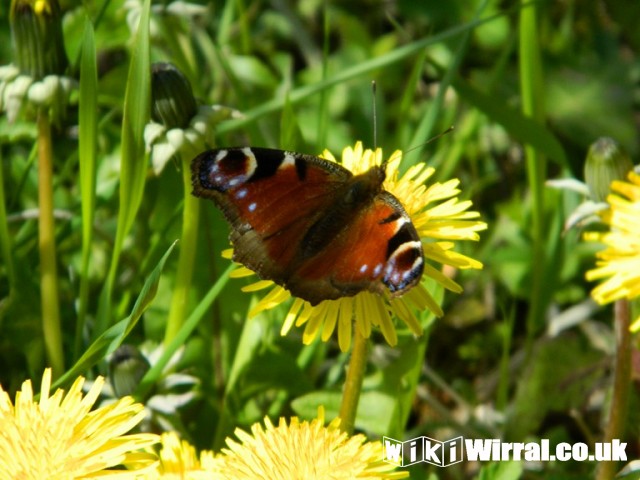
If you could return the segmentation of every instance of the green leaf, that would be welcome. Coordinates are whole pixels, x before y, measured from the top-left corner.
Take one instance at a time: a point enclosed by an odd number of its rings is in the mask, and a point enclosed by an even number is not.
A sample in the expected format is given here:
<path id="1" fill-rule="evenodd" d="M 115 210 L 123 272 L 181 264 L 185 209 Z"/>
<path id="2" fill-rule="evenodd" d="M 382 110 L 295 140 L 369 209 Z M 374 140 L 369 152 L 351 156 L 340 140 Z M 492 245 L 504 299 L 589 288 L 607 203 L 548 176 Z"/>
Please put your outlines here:
<path id="1" fill-rule="evenodd" d="M 108 276 L 100 296 L 95 335 L 101 334 L 108 326 L 111 320 L 112 291 L 123 243 L 132 225 L 140 205 L 144 188 L 147 165 L 143 137 L 144 129 L 150 117 L 150 100 L 151 96 L 150 79 L 150 61 L 149 30 L 150 0 L 145 0 L 140 17 L 138 29 L 130 63 L 125 94 L 122 128 L 120 187 L 120 208 L 118 212 L 117 231 Z"/>
<path id="2" fill-rule="evenodd" d="M 277 87 L 278 81 L 274 75 L 257 57 L 240 55 L 233 55 L 228 57 L 229 65 L 233 70 L 236 78 L 241 81 L 246 85 L 253 85 L 264 88 L 273 88 Z"/>
<path id="3" fill-rule="evenodd" d="M 330 421 L 339 415 L 341 396 L 340 392 L 335 391 L 315 391 L 299 397 L 295 399 L 290 403 L 292 408 L 301 418 L 317 418 L 318 406 L 323 406 L 325 411 L 325 418 Z"/>
<path id="4" fill-rule="evenodd" d="M 92 343 L 77 362 L 62 376 L 55 383 L 54 387 L 60 386 L 93 366 L 101 359 L 109 355 L 118 348 L 133 329 L 156 295 L 161 274 L 167 260 L 177 242 L 173 242 L 146 280 L 129 316 L 110 327 Z"/>
<path id="5" fill-rule="evenodd" d="M 181 328 L 165 348 L 163 353 L 156 363 L 148 371 L 141 381 L 136 394 L 136 398 L 145 398 L 152 387 L 160 377 L 164 368 L 177 350 L 186 343 L 187 339 L 207 312 L 228 280 L 230 273 L 235 267 L 232 263 L 222 275 L 221 275 L 202 300 L 183 324 Z"/>
<path id="6" fill-rule="evenodd" d="M 521 478 L 524 469 L 521 462 L 509 461 L 496 463 L 483 466 L 480 471 L 478 477 L 479 480 L 517 480 Z"/>
<path id="7" fill-rule="evenodd" d="M 139 207 L 143 192 L 147 163 L 145 156 L 144 139 L 144 129 L 150 118 L 150 100 L 151 96 L 150 81 L 149 13 L 150 7 L 150 0 L 145 0 L 139 23 L 138 30 L 130 64 L 124 102 L 124 111 L 122 129 L 121 176 L 120 207 L 124 212 L 118 226 L 118 232 L 123 231 L 122 237 L 129 231 Z"/>
<path id="8" fill-rule="evenodd" d="M 96 54 L 93 26 L 87 17 L 85 24 L 80 62 L 80 76 L 78 110 L 79 124 L 79 141 L 78 148 L 82 217 L 82 261 L 80 271 L 80 286 L 78 316 L 76 327 L 75 350 L 75 358 L 79 353 L 87 308 L 89 289 L 89 281 L 88 270 L 91 257 L 91 248 L 96 199 L 96 153 L 97 131 L 97 104 L 98 88 Z"/>
<path id="9" fill-rule="evenodd" d="M 586 366 L 594 365 L 601 355 L 576 336 L 563 335 L 549 341 L 540 342 L 535 348 L 528 360 L 527 369 L 519 375 L 515 397 L 505 429 L 506 440 L 524 438 L 537 430 L 547 414 L 552 411 L 566 411 L 584 401 L 585 392 L 589 390 L 598 376 L 598 371 L 586 370 Z"/>
<path id="10" fill-rule="evenodd" d="M 279 352 L 268 351 L 260 353 L 253 357 L 252 362 L 248 364 L 246 370 L 243 374 L 240 382 L 241 390 L 240 394 L 244 397 L 250 396 L 254 396 L 268 389 L 280 389 L 285 390 L 292 395 L 298 395 L 311 389 L 312 385 L 309 379 L 290 356 Z M 244 387 L 245 383 L 250 389 Z"/>

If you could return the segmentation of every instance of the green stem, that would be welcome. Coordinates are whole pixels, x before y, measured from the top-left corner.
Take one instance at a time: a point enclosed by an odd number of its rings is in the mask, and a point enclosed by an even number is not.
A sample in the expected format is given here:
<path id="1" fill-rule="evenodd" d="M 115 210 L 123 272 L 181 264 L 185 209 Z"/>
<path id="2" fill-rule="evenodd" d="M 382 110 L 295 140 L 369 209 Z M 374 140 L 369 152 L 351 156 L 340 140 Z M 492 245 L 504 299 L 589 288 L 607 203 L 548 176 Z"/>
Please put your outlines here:
<path id="1" fill-rule="evenodd" d="M 529 187 L 532 200 L 532 214 L 531 237 L 533 246 L 532 253 L 530 310 L 527 320 L 527 343 L 530 347 L 537 330 L 541 324 L 543 313 L 546 308 L 543 292 L 543 280 L 545 265 L 544 236 L 544 185 L 546 170 L 546 160 L 531 146 L 526 144 L 525 149 Z M 544 122 L 542 82 L 542 68 L 539 49 L 536 18 L 537 12 L 535 5 L 527 0 L 523 0 L 520 12 L 520 34 L 519 47 L 522 106 L 523 113 L 527 116 L 540 123 Z"/>
<path id="2" fill-rule="evenodd" d="M 631 381 L 631 353 L 630 308 L 628 300 L 624 299 L 615 302 L 614 308 L 616 343 L 616 350 L 614 364 L 612 393 L 607 422 L 604 434 L 603 442 L 610 442 L 623 436 L 626 422 Z M 612 461 L 599 462 L 596 476 L 596 480 L 609 480 L 613 478 L 617 469 L 617 463 Z"/>
<path id="3" fill-rule="evenodd" d="M 175 284 L 173 289 L 172 298 L 164 341 L 165 345 L 169 344 L 180 329 L 186 317 L 186 309 L 193 274 L 197 244 L 199 209 L 200 201 L 191 194 L 191 178 L 190 161 L 193 156 L 182 154 L 182 161 L 183 182 L 184 190 L 184 200 L 182 230 L 179 257 Z"/>
<path id="4" fill-rule="evenodd" d="M 14 264 L 11 247 L 11 239 L 9 235 L 9 231 L 7 219 L 7 214 L 5 204 L 5 195 L 3 175 L 2 154 L 0 149 L 0 254 L 4 261 L 9 285 L 9 299 L 15 294 L 16 280 Z"/>
<path id="5" fill-rule="evenodd" d="M 354 430 L 356 415 L 366 368 L 368 353 L 368 341 L 360 332 L 358 328 L 354 328 L 354 343 L 350 361 L 345 382 L 340 410 L 341 426 L 341 430 L 352 436 Z"/>
<path id="6" fill-rule="evenodd" d="M 62 374 L 64 367 L 64 359 L 61 330 L 57 278 L 55 238 L 55 228 L 53 210 L 53 160 L 50 123 L 47 109 L 39 109 L 37 117 L 39 165 L 38 169 L 39 213 L 39 242 L 41 285 L 41 301 L 44 341 L 49 363 L 53 370 L 54 378 Z"/>

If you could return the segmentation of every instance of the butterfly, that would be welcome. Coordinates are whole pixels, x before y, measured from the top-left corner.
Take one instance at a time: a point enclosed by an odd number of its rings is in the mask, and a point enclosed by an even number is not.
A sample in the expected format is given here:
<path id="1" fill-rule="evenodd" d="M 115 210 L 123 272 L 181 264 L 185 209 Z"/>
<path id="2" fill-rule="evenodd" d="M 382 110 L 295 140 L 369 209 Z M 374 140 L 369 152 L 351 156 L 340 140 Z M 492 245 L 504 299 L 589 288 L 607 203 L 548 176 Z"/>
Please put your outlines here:
<path id="1" fill-rule="evenodd" d="M 271 280 L 312 305 L 365 291 L 400 296 L 419 282 L 424 268 L 424 258 L 421 241 L 415 228 L 399 200 L 382 187 L 386 175 L 384 166 L 376 166 L 357 176 L 337 163 L 315 156 L 275 149 L 239 147 L 205 151 L 191 161 L 193 195 L 210 199 L 222 212 L 231 227 L 230 240 L 234 249 L 234 260 L 255 271 L 261 279 Z"/>

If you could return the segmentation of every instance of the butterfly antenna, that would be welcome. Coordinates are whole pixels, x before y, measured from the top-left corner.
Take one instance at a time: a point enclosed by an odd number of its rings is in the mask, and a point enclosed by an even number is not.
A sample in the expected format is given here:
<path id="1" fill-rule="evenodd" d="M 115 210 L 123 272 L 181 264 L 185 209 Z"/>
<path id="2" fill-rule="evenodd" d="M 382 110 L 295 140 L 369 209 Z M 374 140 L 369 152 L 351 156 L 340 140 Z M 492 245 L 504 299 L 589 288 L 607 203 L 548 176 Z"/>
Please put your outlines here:
<path id="1" fill-rule="evenodd" d="M 448 128 L 442 132 L 431 138 L 426 141 L 423 145 L 419 145 L 418 147 L 426 145 L 438 139 L 446 134 L 447 134 L 454 130 L 454 126 L 453 125 Z"/>
<path id="2" fill-rule="evenodd" d="M 375 151 L 377 148 L 377 122 L 376 95 L 377 85 L 375 80 L 372 80 L 372 102 L 373 124 L 373 150 Z"/>
<path id="3" fill-rule="evenodd" d="M 432 142 L 453 131 L 455 127 L 452 125 L 445 130 L 424 142 L 414 146 L 402 152 L 402 154 L 406 154 L 415 150 L 419 149 Z M 385 163 L 390 162 L 394 158 L 393 156 L 387 159 Z"/>

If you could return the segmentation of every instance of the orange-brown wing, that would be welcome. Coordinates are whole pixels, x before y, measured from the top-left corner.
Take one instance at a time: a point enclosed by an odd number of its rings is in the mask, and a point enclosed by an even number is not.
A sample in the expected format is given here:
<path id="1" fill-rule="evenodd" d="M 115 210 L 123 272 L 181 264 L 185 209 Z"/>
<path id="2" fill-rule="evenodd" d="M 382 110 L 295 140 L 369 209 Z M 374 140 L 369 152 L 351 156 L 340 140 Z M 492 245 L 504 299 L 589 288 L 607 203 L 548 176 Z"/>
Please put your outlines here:
<path id="1" fill-rule="evenodd" d="M 263 278 L 271 279 L 281 284 L 287 281 L 291 262 L 304 235 L 317 216 L 332 202 L 335 192 L 341 189 L 352 174 L 336 163 L 316 157 L 277 150 L 247 147 L 213 150 L 202 153 L 192 161 L 192 181 L 195 195 L 211 199 L 220 208 L 231 227 L 230 237 L 234 247 L 234 259 L 257 272 Z"/>
<path id="2" fill-rule="evenodd" d="M 290 279 L 287 286 L 295 295 L 308 300 L 313 304 L 323 300 L 353 295 L 364 290 L 368 290 L 380 293 L 387 288 L 393 295 L 400 295 L 418 283 L 424 268 L 424 259 L 420 239 L 410 219 L 398 200 L 388 192 L 382 192 L 347 225 L 335 239 L 313 257 L 304 262 Z"/>

